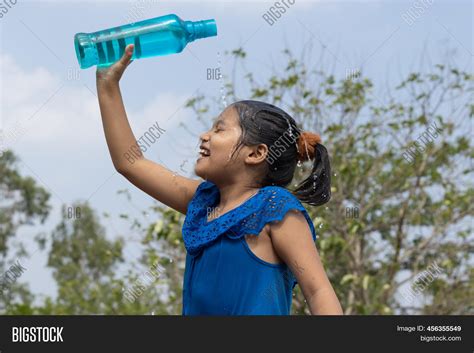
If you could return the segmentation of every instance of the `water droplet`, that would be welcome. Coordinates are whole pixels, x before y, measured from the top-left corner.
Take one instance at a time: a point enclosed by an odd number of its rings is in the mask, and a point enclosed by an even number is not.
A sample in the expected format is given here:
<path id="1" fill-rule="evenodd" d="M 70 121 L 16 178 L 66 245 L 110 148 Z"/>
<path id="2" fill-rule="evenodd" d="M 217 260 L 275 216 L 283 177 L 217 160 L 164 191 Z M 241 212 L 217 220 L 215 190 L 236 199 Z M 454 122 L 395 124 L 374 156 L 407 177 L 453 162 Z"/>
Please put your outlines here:
<path id="1" fill-rule="evenodd" d="M 302 165 L 302 162 L 298 160 L 297 165 L 299 167 L 303 166 Z"/>
<path id="2" fill-rule="evenodd" d="M 318 228 L 320 229 L 323 228 L 323 223 L 321 223 Z"/>
<path id="3" fill-rule="evenodd" d="M 225 90 L 223 79 L 222 65 L 221 60 L 220 54 L 221 53 L 217 52 L 217 63 L 219 75 L 219 78 L 218 78 L 220 85 L 220 90 L 221 100 L 224 108 L 228 107 L 227 106 L 227 104 Z"/>

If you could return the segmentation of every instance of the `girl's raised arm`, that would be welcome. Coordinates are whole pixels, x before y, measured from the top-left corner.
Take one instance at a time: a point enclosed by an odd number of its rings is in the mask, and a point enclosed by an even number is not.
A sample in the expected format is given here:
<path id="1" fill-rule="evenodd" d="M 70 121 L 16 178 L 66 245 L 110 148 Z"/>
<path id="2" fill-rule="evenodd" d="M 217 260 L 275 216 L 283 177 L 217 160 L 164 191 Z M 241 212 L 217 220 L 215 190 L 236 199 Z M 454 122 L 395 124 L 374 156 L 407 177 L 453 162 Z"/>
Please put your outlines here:
<path id="1" fill-rule="evenodd" d="M 195 180 L 177 175 L 163 166 L 144 158 L 139 148 L 134 149 L 135 155 L 139 153 L 139 157 L 132 160 L 126 158 L 127 154 L 132 146 L 136 147 L 137 143 L 128 121 L 120 90 L 119 83 L 124 71 L 131 62 L 131 58 L 133 51 L 133 43 L 126 47 L 125 53 L 119 61 L 108 67 L 97 67 L 97 90 L 104 131 L 108 147 L 115 169 L 137 187 L 159 201 L 180 212 L 186 214 L 188 204 L 201 181 Z"/>

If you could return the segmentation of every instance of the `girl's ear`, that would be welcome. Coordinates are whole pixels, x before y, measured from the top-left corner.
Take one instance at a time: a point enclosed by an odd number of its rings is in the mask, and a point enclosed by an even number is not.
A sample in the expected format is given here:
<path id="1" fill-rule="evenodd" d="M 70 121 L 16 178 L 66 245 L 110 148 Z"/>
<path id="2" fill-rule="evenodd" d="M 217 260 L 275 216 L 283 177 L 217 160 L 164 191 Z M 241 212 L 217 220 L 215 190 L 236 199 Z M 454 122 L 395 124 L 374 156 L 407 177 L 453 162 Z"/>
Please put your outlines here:
<path id="1" fill-rule="evenodd" d="M 268 151 L 268 146 L 265 144 L 258 144 L 260 145 L 253 146 L 249 146 L 249 152 L 245 160 L 247 163 L 252 164 L 258 164 L 265 160 L 267 158 L 269 150 Z"/>

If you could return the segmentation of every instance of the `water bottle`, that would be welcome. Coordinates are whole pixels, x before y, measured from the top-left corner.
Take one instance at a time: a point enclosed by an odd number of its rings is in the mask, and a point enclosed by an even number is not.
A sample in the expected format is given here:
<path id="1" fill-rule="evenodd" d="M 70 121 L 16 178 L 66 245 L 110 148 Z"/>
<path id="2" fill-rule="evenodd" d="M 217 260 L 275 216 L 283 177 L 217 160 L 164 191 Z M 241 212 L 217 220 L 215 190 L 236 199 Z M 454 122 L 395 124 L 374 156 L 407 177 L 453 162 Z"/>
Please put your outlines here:
<path id="1" fill-rule="evenodd" d="M 119 60 L 123 54 L 128 44 L 135 44 L 132 59 L 136 59 L 162 55 L 166 55 L 181 52 L 188 43 L 198 39 L 217 35 L 217 30 L 215 20 L 191 21 L 184 21 L 174 14 L 171 14 L 138 22 L 91 33 L 78 33 L 74 36 L 76 55 L 81 68 L 85 69 L 95 65 L 102 66 L 107 66 Z"/>

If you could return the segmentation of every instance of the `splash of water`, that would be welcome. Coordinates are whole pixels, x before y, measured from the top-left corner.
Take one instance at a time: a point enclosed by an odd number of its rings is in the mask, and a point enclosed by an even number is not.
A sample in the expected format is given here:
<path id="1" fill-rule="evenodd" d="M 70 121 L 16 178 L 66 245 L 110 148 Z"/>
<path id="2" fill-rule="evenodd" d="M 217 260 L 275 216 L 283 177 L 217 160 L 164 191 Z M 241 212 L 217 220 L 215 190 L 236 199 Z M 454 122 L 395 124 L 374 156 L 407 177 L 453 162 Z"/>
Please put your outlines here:
<path id="1" fill-rule="evenodd" d="M 227 106 L 227 102 L 226 97 L 224 84 L 223 79 L 222 68 L 222 64 L 220 54 L 220 52 L 217 52 L 217 64 L 219 72 L 219 80 L 220 90 L 221 100 L 224 110 Z"/>

